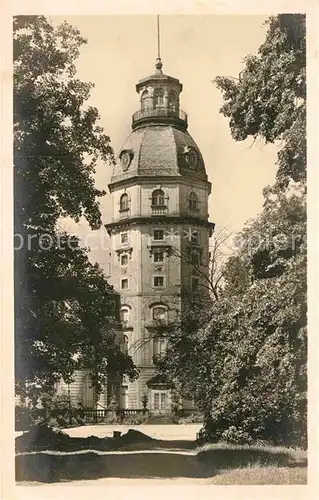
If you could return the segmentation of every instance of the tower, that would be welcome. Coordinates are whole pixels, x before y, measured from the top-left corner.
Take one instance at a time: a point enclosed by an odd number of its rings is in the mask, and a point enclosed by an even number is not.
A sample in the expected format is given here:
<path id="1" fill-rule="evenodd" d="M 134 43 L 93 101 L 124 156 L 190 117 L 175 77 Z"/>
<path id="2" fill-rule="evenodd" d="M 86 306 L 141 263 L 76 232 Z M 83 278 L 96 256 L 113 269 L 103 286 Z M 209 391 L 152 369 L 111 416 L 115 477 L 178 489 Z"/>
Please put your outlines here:
<path id="1" fill-rule="evenodd" d="M 114 287 L 121 295 L 121 309 L 123 329 L 128 350 L 140 372 L 139 378 L 134 382 L 123 382 L 121 406 L 127 408 L 142 408 L 142 400 L 146 397 L 150 411 L 164 413 L 171 409 L 171 389 L 168 383 L 157 375 L 153 359 L 165 350 L 167 340 L 160 337 L 159 323 L 172 321 L 176 312 L 182 309 L 181 288 L 196 290 L 208 269 L 209 237 L 215 225 L 208 221 L 208 198 L 212 185 L 208 182 L 203 159 L 198 147 L 188 131 L 188 115 L 180 109 L 180 97 L 183 87 L 179 80 L 163 73 L 161 57 L 158 52 L 154 73 L 138 82 L 136 88 L 141 106 L 132 116 L 132 131 L 120 151 L 118 161 L 114 167 L 109 187 L 113 208 L 112 219 L 105 226 L 111 238 L 111 281 Z M 193 270 L 201 265 L 205 273 L 198 274 Z"/>

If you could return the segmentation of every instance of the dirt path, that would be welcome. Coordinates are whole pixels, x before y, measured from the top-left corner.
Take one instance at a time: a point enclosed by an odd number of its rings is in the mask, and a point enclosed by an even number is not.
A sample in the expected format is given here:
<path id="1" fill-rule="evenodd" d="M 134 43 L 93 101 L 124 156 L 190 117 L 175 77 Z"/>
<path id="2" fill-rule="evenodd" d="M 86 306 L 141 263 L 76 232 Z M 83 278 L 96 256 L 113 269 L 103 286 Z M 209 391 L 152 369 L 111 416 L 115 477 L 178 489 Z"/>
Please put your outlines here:
<path id="1" fill-rule="evenodd" d="M 113 431 L 119 431 L 123 434 L 128 432 L 129 429 L 134 429 L 155 439 L 159 439 L 167 441 L 170 440 L 184 440 L 195 441 L 198 432 L 202 426 L 201 424 L 186 424 L 176 425 L 172 424 L 164 425 L 116 425 L 106 425 L 102 424 L 98 425 L 86 426 L 66 429 L 61 429 L 71 437 L 86 437 L 90 436 L 105 437 L 113 437 Z"/>
<path id="2" fill-rule="evenodd" d="M 66 447 L 64 452 L 46 449 L 18 453 L 16 457 L 16 478 L 19 483 L 19 491 L 26 486 L 42 486 L 37 489 L 44 493 L 43 487 L 50 487 L 49 491 L 56 491 L 54 487 L 75 486 L 108 486 L 108 494 L 110 488 L 122 486 L 153 487 L 158 486 L 186 486 L 225 484 L 305 484 L 307 479 L 307 468 L 295 458 L 296 463 L 290 466 L 290 455 L 282 452 L 262 450 L 235 450 L 230 448 L 210 449 L 203 452 L 195 447 L 194 438 L 199 426 L 146 426 L 135 426 L 138 433 L 130 432 L 123 439 L 121 446 L 107 449 L 101 447 L 86 449 L 79 447 L 72 451 Z M 103 426 L 99 425 L 65 430 L 73 438 L 86 438 L 90 436 L 105 437 L 112 436 L 114 430 L 120 430 L 124 434 L 134 426 Z M 85 440 L 85 448 L 96 442 L 94 438 Z M 143 439 L 142 432 L 156 440 Z M 133 436 L 133 441 L 127 440 L 127 436 Z M 273 466 L 275 458 L 279 464 Z M 45 499 L 51 496 L 45 494 Z"/>

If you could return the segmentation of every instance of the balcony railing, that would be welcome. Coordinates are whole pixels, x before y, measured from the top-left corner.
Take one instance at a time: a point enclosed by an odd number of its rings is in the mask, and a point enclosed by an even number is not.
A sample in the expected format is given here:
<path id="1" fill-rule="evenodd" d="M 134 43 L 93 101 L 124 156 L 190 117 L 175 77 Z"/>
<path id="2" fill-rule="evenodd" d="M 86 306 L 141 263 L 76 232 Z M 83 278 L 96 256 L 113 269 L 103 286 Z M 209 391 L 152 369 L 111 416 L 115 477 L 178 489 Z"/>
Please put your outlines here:
<path id="1" fill-rule="evenodd" d="M 119 210 L 119 218 L 121 219 L 125 219 L 130 217 L 130 209 L 128 208 L 123 208 Z"/>
<path id="2" fill-rule="evenodd" d="M 132 117 L 132 123 L 133 127 L 139 122 L 144 120 L 153 119 L 160 122 L 162 118 L 168 119 L 170 121 L 184 122 L 182 123 L 187 126 L 187 114 L 183 110 L 166 107 L 159 107 L 154 109 L 148 108 L 143 110 L 139 110 L 134 113 Z"/>
<path id="3" fill-rule="evenodd" d="M 168 213 L 168 209 L 167 206 L 163 205 L 161 206 L 159 205 L 155 206 L 155 205 L 151 207 L 152 212 L 152 215 L 165 215 Z"/>

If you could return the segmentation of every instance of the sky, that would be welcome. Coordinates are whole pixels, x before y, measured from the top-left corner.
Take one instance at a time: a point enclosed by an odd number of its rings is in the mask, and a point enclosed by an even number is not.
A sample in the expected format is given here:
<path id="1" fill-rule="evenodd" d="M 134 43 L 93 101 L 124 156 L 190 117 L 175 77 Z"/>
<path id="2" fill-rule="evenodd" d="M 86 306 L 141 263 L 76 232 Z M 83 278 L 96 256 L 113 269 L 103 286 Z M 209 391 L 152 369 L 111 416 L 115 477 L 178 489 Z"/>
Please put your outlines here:
<path id="1" fill-rule="evenodd" d="M 216 228 L 225 228 L 232 233 L 239 231 L 247 220 L 255 216 L 262 207 L 262 189 L 274 181 L 277 146 L 265 145 L 259 140 L 254 145 L 252 137 L 242 142 L 235 142 L 231 137 L 228 121 L 219 111 L 222 104 L 222 95 L 212 80 L 217 76 L 237 76 L 244 66 L 244 58 L 249 54 L 255 53 L 265 38 L 266 28 L 263 24 L 267 16 L 247 15 L 161 15 L 160 20 L 161 54 L 164 73 L 179 79 L 183 86 L 181 97 L 181 108 L 188 113 L 189 131 L 202 152 L 209 180 L 212 184 L 209 206 L 210 220 L 216 223 Z M 156 15 L 111 15 L 107 16 L 78 16 L 50 17 L 51 22 L 58 24 L 65 20 L 78 28 L 87 41 L 77 62 L 77 75 L 81 80 L 94 82 L 95 86 L 91 94 L 90 103 L 98 108 L 101 118 L 101 124 L 111 139 L 111 144 L 117 155 L 131 130 L 131 116 L 140 106 L 134 85 L 141 79 L 153 73 L 157 52 Z M 108 260 L 105 249 L 107 236 L 103 227 L 99 232 L 90 234 L 89 244 L 92 248 L 91 257 L 102 264 Z M 96 178 L 96 187 L 106 189 L 111 177 L 111 167 L 100 162 L 97 169 Z M 106 223 L 111 219 L 110 194 L 101 199 L 102 222 Z M 82 237 L 88 234 L 89 228 L 85 221 L 77 225 L 68 221 L 65 227 Z M 103 249 L 98 248 L 102 237 Z"/>

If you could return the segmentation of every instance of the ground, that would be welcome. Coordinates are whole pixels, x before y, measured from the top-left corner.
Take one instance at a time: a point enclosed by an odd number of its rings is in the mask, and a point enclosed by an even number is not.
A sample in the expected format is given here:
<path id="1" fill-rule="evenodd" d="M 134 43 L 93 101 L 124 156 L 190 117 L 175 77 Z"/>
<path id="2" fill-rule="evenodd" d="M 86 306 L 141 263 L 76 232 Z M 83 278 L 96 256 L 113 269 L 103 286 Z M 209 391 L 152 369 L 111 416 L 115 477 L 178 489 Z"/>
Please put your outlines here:
<path id="1" fill-rule="evenodd" d="M 71 437 L 87 437 L 91 435 L 99 437 L 112 437 L 114 431 L 121 431 L 123 435 L 130 429 L 134 429 L 153 438 L 167 441 L 172 440 L 186 440 L 193 441 L 196 439 L 196 435 L 202 426 L 201 424 L 159 425 L 153 425 L 101 425 L 85 426 L 74 428 L 64 429 L 63 431 L 67 433 Z"/>
<path id="2" fill-rule="evenodd" d="M 201 424 L 178 425 L 105 425 L 98 425 L 64 429 L 70 437 L 79 439 L 79 448 L 66 448 L 67 451 L 55 451 L 44 449 L 34 452 L 17 454 L 17 470 L 20 477 L 19 485 L 26 486 L 41 485 L 41 490 L 45 487 L 69 484 L 73 486 L 131 486 L 140 485 L 142 480 L 144 486 L 167 485 L 204 485 L 303 484 L 307 484 L 306 452 L 292 452 L 284 448 L 232 447 L 220 445 L 210 445 L 199 449 L 194 442 Z M 80 440 L 92 436 L 100 438 L 111 438 L 114 431 L 120 431 L 124 436 L 122 443 L 114 440 L 114 448 L 103 448 L 104 440 L 87 440 L 88 446 Z M 134 439 L 126 439 L 124 435 L 134 428 L 138 433 L 131 432 L 127 435 Z M 28 482 L 24 474 L 27 468 L 30 473 Z M 112 439 L 106 439 L 105 443 L 113 443 Z"/>

